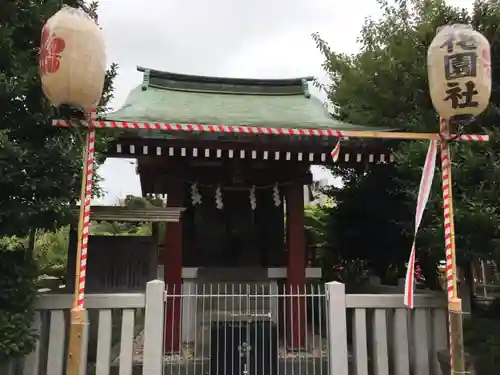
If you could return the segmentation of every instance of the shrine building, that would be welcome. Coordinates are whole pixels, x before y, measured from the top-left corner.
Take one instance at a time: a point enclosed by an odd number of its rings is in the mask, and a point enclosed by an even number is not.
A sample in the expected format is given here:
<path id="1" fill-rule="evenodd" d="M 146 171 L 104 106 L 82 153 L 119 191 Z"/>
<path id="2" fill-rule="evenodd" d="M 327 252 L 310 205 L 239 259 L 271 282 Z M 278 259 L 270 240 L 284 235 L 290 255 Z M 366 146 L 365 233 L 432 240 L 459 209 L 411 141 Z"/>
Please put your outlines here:
<path id="1" fill-rule="evenodd" d="M 170 73 L 139 67 L 143 75 L 143 83 L 131 91 L 125 103 L 121 108 L 105 117 L 103 121 L 127 123 L 131 129 L 124 130 L 107 151 L 107 158 L 135 158 L 143 195 L 166 196 L 166 205 L 174 219 L 167 223 L 164 238 L 154 242 L 155 259 L 149 260 L 170 289 L 191 282 L 279 281 L 286 286 L 306 285 L 308 279 L 321 277 L 320 269 L 311 266 L 306 247 L 304 227 L 304 188 L 313 183 L 311 165 L 329 165 L 333 163 L 331 154 L 341 137 L 330 136 L 334 132 L 350 130 L 383 130 L 343 123 L 333 119 L 324 103 L 310 94 L 313 77 L 302 77 L 290 79 L 247 79 L 208 77 Z M 389 149 L 382 151 L 369 142 L 350 140 L 341 146 L 337 163 L 352 165 L 390 163 L 393 159 Z M 181 318 L 177 310 L 167 314 L 167 320 L 177 325 Z M 88 284 L 91 292 L 92 273 L 89 265 Z M 171 131 L 164 131 L 159 124 L 169 124 Z M 318 131 L 324 132 L 325 136 L 318 136 Z M 293 329 L 300 330 L 298 322 Z M 90 239 L 89 252 L 93 249 Z"/>

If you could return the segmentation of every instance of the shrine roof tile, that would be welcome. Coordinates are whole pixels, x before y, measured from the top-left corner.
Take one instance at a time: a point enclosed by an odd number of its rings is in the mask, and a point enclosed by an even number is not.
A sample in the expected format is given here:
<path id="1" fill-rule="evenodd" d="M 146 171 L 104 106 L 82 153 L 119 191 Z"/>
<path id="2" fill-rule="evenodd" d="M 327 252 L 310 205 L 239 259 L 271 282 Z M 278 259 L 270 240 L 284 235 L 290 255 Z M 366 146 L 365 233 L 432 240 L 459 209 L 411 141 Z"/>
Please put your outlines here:
<path id="1" fill-rule="evenodd" d="M 123 106 L 115 112 L 106 115 L 106 119 L 112 121 L 208 124 L 232 126 L 242 125 L 274 128 L 281 127 L 319 129 L 354 130 L 376 130 L 371 126 L 354 125 L 333 119 L 321 101 L 309 93 L 309 84 L 313 77 L 305 77 L 290 79 L 245 79 L 197 76 L 156 71 L 143 68 L 137 68 L 144 73 L 144 83 L 132 90 Z"/>

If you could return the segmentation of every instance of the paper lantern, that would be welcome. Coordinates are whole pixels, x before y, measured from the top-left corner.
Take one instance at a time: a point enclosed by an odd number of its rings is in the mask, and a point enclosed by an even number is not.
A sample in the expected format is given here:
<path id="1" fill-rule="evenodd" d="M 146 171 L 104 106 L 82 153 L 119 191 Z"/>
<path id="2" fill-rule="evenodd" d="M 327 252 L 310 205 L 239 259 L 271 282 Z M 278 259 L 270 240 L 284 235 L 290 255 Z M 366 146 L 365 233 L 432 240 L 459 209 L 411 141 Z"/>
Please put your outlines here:
<path id="1" fill-rule="evenodd" d="M 106 60 L 104 40 L 100 29 L 93 19 L 87 15 L 84 11 L 67 6 L 63 6 L 58 12 L 47 21 L 42 30 L 39 65 L 43 91 L 52 104 L 57 107 L 62 104 L 68 104 L 88 112 L 98 104 L 103 90 L 106 68 Z"/>
<path id="2" fill-rule="evenodd" d="M 489 103 L 491 91 L 491 75 L 490 46 L 488 41 L 484 36 L 467 25 L 456 24 L 445 26 L 439 29 L 428 50 L 427 61 L 430 93 L 433 105 L 441 117 L 449 119 L 455 116 L 460 117 L 476 116 L 485 110 Z"/>

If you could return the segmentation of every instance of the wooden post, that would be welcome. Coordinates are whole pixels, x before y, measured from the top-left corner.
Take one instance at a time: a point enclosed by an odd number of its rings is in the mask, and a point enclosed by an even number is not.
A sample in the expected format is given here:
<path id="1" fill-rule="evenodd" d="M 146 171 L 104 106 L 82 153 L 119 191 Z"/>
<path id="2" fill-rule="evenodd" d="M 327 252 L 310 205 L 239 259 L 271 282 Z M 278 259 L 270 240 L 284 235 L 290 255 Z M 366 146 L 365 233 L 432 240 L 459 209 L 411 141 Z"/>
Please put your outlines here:
<path id="1" fill-rule="evenodd" d="M 163 297 L 165 289 L 164 281 L 154 280 L 147 283 L 146 292 L 146 303 L 144 327 L 144 335 L 143 366 L 142 375 L 154 375 L 163 374 L 163 359 L 164 355 L 163 348 L 163 332 L 158 328 L 162 326 L 164 322 L 164 308 Z M 109 373 L 109 367 L 102 373 Z"/>
<path id="2" fill-rule="evenodd" d="M 462 305 L 461 300 L 458 295 L 457 282 L 456 252 L 452 188 L 452 173 L 451 158 L 448 139 L 450 134 L 449 125 L 449 120 L 440 119 L 441 141 L 442 180 L 445 239 L 446 264 L 448 300 L 449 324 L 450 356 L 451 374 L 462 375 L 465 373 L 466 369 L 463 338 L 463 326 Z"/>
<path id="3" fill-rule="evenodd" d="M 347 312 L 346 300 L 345 285 L 337 282 L 328 282 L 326 285 L 326 318 L 331 323 L 327 325 L 328 333 L 327 337 L 328 343 L 328 352 L 329 358 L 328 362 L 329 368 L 329 374 L 334 375 L 349 375 L 349 355 L 347 337 L 348 339 L 347 318 L 346 310 Z M 360 362 L 367 367 L 361 369 L 366 371 L 355 372 L 358 374 L 368 374 L 368 363 L 367 358 L 359 357 L 353 361 L 358 368 Z M 366 315 L 363 323 L 366 327 Z M 361 332 L 366 338 L 366 331 Z M 365 342 L 364 350 L 367 350 Z"/>
<path id="4" fill-rule="evenodd" d="M 84 297 L 86 276 L 87 254 L 90 214 L 90 206 L 93 172 L 94 153 L 95 137 L 95 129 L 92 129 L 87 132 L 83 153 L 83 159 L 82 176 L 80 200 L 80 210 L 78 230 L 78 237 L 75 276 L 74 295 L 70 318 L 70 334 L 68 346 L 67 375 L 80 375 L 87 363 L 82 363 L 82 358 L 84 355 L 83 347 L 85 336 L 85 332 L 87 325 L 86 311 L 84 308 Z"/>
<path id="5" fill-rule="evenodd" d="M 306 325 L 305 318 L 305 298 L 296 295 L 305 294 L 305 260 L 306 256 L 305 249 L 304 216 L 304 202 L 303 187 L 302 183 L 298 182 L 290 185 L 286 191 L 287 223 L 288 253 L 286 294 L 291 294 L 286 305 L 288 318 L 290 339 L 287 344 L 292 349 L 299 349 L 303 347 L 305 343 L 305 329 Z"/>
<path id="6" fill-rule="evenodd" d="M 176 295 L 167 298 L 165 308 L 165 353 L 177 353 L 180 349 L 180 336 L 181 318 L 180 314 L 181 304 L 181 298 L 180 298 L 182 282 L 182 222 L 180 217 L 179 222 L 166 224 L 164 251 L 163 254 L 164 280 L 166 285 L 167 295 Z M 176 181 L 170 181 L 168 188 L 167 199 L 167 207 L 182 207 L 184 195 L 183 186 L 182 182 Z"/>

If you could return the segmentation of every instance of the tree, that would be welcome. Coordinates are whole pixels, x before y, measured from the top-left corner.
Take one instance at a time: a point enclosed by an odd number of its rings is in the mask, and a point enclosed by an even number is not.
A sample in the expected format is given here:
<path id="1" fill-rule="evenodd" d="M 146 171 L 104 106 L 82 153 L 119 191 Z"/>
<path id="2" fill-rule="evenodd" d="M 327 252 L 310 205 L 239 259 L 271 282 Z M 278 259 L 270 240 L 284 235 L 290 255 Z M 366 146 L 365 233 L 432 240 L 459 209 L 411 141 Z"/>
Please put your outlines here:
<path id="1" fill-rule="evenodd" d="M 26 355 L 33 349 L 34 337 L 30 327 L 33 314 L 33 304 L 36 291 L 34 284 L 36 273 L 26 241 L 18 239 L 39 228 L 56 229 L 69 218 L 71 206 L 75 204 L 79 197 L 82 168 L 82 132 L 59 129 L 51 126 L 52 117 L 55 113 L 43 95 L 38 72 L 38 52 L 42 27 L 45 21 L 56 12 L 61 5 L 60 0 L 34 0 L 28 1 L 13 0 L 0 2 L 0 193 L 0 316 L 0 366 L 6 361 Z M 113 64 L 107 72 L 105 86 L 99 107 L 102 111 L 111 99 L 117 66 Z M 100 135 L 97 150 L 102 149 L 108 138 Z M 93 3 L 88 10 L 95 11 L 97 4 Z M 76 5 L 76 1 L 65 2 L 70 5 Z M 96 194 L 100 190 L 96 183 Z M 6 237 L 12 235 L 19 237 Z"/>
<path id="2" fill-rule="evenodd" d="M 457 254 L 462 265 L 475 256 L 500 259 L 498 224 L 500 208 L 497 198 L 500 192 L 500 161 L 496 156 L 500 151 L 499 135 L 500 67 L 500 37 L 497 31 L 500 24 L 500 7 L 488 1 L 476 1 L 470 15 L 466 10 L 447 5 L 441 0 L 398 0 L 390 6 L 389 1 L 379 0 L 383 15 L 378 20 L 367 19 L 359 36 L 360 52 L 354 55 L 336 54 L 318 34 L 313 36 L 325 59 L 324 67 L 332 82 L 325 88 L 336 109 L 335 117 L 348 122 L 388 127 L 411 131 L 438 131 L 438 119 L 429 97 L 426 64 L 427 49 L 438 26 L 450 23 L 470 24 L 488 38 L 491 44 L 493 87 L 490 108 L 467 128 L 467 133 L 490 133 L 493 140 L 484 145 L 473 143 L 452 144 Z M 355 171 L 335 167 L 335 172 L 341 175 L 346 189 L 332 192 L 339 206 L 330 218 L 331 230 L 341 248 L 358 249 L 360 256 L 373 260 L 384 258 L 387 266 L 397 263 L 399 275 L 404 275 L 402 260 L 408 257 L 413 229 L 416 196 L 427 145 L 422 142 L 401 142 L 390 144 L 398 154 L 398 167 L 384 167 Z M 428 279 L 436 280 L 436 262 L 444 258 L 440 180 L 438 172 L 418 239 L 418 258 Z M 370 198 L 366 195 L 371 189 Z"/>
<path id="3" fill-rule="evenodd" d="M 2 237 L 0 241 L 0 324 L 0 369 L 12 359 L 21 358 L 32 351 L 35 341 L 35 333 L 30 325 L 34 314 L 33 305 L 36 294 L 35 284 L 36 268 L 33 261 L 25 250 L 25 244 L 17 238 L 11 237 Z"/>
<path id="4" fill-rule="evenodd" d="M 0 234 L 12 234 L 25 235 L 30 228 L 55 228 L 62 223 L 69 212 L 69 207 L 79 199 L 82 164 L 82 133 L 52 127 L 51 122 L 54 111 L 43 95 L 38 72 L 38 49 L 41 31 L 44 22 L 57 11 L 61 4 L 59 0 L 41 1 L 43 0 L 25 1 L 16 0 L 0 3 L 0 18 L 2 34 L 0 41 L 0 189 Z M 117 66 L 113 64 L 107 72 L 105 88 L 99 108 L 104 109 L 113 95 L 113 80 L 117 73 Z M 100 134 L 97 151 L 101 150 L 107 139 Z M 95 2 L 90 8 L 96 9 Z M 100 192 L 96 184 L 96 193 Z"/>
<path id="5" fill-rule="evenodd" d="M 325 237 L 327 233 L 325 226 L 326 218 L 331 207 L 325 207 L 314 204 L 307 204 L 304 211 L 306 244 L 308 251 L 310 261 L 317 267 L 316 263 L 324 258 L 325 253 L 329 253 L 326 248 L 327 244 Z"/>
<path id="6" fill-rule="evenodd" d="M 362 174 L 357 178 L 346 178 L 344 187 L 340 189 L 333 189 L 329 192 L 335 196 L 337 206 L 331 212 L 327 225 L 327 238 L 332 250 L 342 262 L 344 266 L 364 264 L 366 270 L 380 277 L 383 283 L 395 283 L 403 270 L 408 257 L 407 252 L 411 244 L 410 239 L 401 234 L 401 228 L 394 220 L 398 218 L 409 218 L 408 211 L 403 199 L 403 193 L 394 188 L 395 184 L 393 174 L 394 167 L 385 165 L 372 166 L 366 174 Z"/>
<path id="7" fill-rule="evenodd" d="M 65 226 L 53 232 L 45 231 L 41 231 L 37 232 L 34 252 L 40 274 L 44 274 L 61 278 L 66 276 L 66 270 L 68 249 L 69 231 L 69 226 Z"/>

